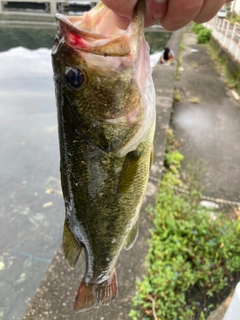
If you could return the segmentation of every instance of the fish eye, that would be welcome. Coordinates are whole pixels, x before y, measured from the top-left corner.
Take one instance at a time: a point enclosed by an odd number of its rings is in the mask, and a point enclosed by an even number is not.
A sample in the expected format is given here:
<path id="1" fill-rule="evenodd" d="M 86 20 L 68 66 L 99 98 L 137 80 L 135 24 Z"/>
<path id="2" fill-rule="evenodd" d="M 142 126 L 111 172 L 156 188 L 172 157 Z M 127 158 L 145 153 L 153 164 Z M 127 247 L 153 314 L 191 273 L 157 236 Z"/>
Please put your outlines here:
<path id="1" fill-rule="evenodd" d="M 84 81 L 84 74 L 78 69 L 72 68 L 70 67 L 66 69 L 65 74 L 65 78 L 67 83 L 71 88 L 78 89 L 83 85 Z"/>

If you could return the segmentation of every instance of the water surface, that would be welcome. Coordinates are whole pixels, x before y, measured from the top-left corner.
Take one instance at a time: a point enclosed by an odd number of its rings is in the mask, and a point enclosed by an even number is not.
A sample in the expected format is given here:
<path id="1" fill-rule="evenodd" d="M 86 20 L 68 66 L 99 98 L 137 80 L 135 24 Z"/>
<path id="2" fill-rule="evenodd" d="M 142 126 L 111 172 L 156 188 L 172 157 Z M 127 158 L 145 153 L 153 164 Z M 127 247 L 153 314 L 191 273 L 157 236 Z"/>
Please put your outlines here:
<path id="1" fill-rule="evenodd" d="M 56 114 L 52 76 L 50 49 L 46 48 L 31 50 L 17 46 L 22 42 L 26 47 L 37 48 L 37 34 L 35 30 L 10 28 L 1 29 L 1 49 L 10 49 L 0 52 L 0 147 L 1 151 L 0 164 L 0 232 L 1 236 L 0 249 L 0 319 L 20 319 L 28 302 L 34 293 L 49 264 L 61 242 L 61 233 L 64 211 L 59 179 L 59 161 Z M 2 38 L 3 32 L 12 36 Z"/>
<path id="2" fill-rule="evenodd" d="M 0 247 L 0 320 L 20 320 L 28 303 L 36 290 L 50 263 L 61 243 L 62 229 L 64 218 L 64 209 L 59 177 L 59 158 L 57 128 L 57 122 L 51 61 L 51 48 L 55 33 L 55 28 L 46 28 L 0 27 L 0 147 L 1 151 L 0 164 L 0 232 L 1 236 Z M 171 34 L 164 34 L 148 32 L 147 36 L 152 45 L 153 51 L 161 51 Z"/>

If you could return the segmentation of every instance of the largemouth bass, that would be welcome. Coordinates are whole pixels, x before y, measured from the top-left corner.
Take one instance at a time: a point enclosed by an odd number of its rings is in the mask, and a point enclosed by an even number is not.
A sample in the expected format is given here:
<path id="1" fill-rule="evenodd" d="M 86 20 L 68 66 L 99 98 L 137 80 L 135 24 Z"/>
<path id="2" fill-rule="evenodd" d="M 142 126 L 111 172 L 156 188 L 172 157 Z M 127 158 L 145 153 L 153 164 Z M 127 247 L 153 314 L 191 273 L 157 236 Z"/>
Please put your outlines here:
<path id="1" fill-rule="evenodd" d="M 66 216 L 63 234 L 63 252 L 68 263 L 73 269 L 83 249 L 85 253 L 86 263 L 85 275 L 80 284 L 74 305 L 74 311 L 83 311 L 97 304 L 107 304 L 117 296 L 117 281 L 115 265 L 122 248 L 131 249 L 137 236 L 139 212 L 145 195 L 152 158 L 153 141 L 155 126 L 155 95 L 149 58 L 149 47 L 144 38 L 144 1 L 140 1 L 136 8 L 134 17 L 127 30 L 118 29 L 113 23 L 112 12 L 101 3 L 83 16 L 68 17 L 57 13 L 58 31 L 52 53 L 59 128 L 61 183 L 65 202 Z"/>

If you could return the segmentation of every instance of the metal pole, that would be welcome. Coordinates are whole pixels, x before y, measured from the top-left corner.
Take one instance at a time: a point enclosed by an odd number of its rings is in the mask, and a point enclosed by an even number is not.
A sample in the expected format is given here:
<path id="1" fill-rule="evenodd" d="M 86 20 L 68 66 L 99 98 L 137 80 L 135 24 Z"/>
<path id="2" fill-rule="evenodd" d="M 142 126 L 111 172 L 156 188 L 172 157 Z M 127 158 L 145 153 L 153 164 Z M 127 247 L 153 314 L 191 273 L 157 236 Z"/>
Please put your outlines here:
<path id="1" fill-rule="evenodd" d="M 57 12 L 57 3 L 55 1 L 51 0 L 50 1 L 50 14 L 55 15 Z"/>
<path id="2" fill-rule="evenodd" d="M 232 5 L 231 18 L 232 20 L 233 16 L 235 10 L 236 0 L 234 0 L 234 1 Z"/>

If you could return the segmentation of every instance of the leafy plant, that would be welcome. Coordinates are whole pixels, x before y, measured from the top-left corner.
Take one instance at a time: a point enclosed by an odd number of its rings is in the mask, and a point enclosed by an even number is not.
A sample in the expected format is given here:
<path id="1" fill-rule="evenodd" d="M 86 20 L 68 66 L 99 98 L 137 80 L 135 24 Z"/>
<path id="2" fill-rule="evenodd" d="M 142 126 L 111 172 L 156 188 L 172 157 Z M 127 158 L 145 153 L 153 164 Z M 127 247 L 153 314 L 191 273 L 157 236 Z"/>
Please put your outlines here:
<path id="1" fill-rule="evenodd" d="M 192 23 L 192 27 L 191 28 L 192 32 L 197 33 L 195 34 L 199 34 L 200 31 L 204 29 L 205 29 L 203 25 L 194 23 Z"/>
<path id="2" fill-rule="evenodd" d="M 180 163 L 183 159 L 184 158 L 182 154 L 177 150 L 173 150 L 172 152 L 168 153 L 165 154 L 165 163 L 172 172 L 177 173 L 180 166 Z"/>
<path id="3" fill-rule="evenodd" d="M 197 43 L 201 44 L 208 43 L 210 41 L 211 37 L 211 30 L 210 30 L 206 28 L 203 29 L 198 32 Z"/>
<path id="4" fill-rule="evenodd" d="M 232 22 L 240 23 L 240 15 L 236 15 L 235 19 L 234 17 L 233 20 Z"/>
<path id="5" fill-rule="evenodd" d="M 230 10 L 226 10 L 228 11 L 227 16 L 227 20 L 228 20 L 232 23 L 240 23 L 240 15 L 239 15 L 235 12 L 231 12 Z"/>
<path id="6" fill-rule="evenodd" d="M 209 42 L 211 38 L 211 30 L 210 30 L 206 28 L 202 25 L 200 24 L 192 23 L 191 30 L 198 35 L 197 39 L 197 43 L 202 44 Z"/>
<path id="7" fill-rule="evenodd" d="M 150 232 L 149 249 L 146 259 L 146 275 L 136 281 L 137 292 L 133 300 L 133 307 L 130 313 L 131 319 L 136 320 L 142 319 L 185 320 L 205 320 L 214 306 L 211 297 L 216 295 L 230 283 L 233 273 L 239 271 L 240 265 L 240 253 L 239 240 L 240 232 L 239 221 L 229 219 L 219 212 L 216 221 L 212 221 L 209 210 L 200 206 L 198 201 L 191 201 L 200 197 L 200 191 L 196 190 L 196 195 L 193 188 L 199 184 L 193 181 L 199 179 L 199 170 L 190 169 L 190 177 L 181 179 L 179 170 L 183 157 L 178 151 L 174 150 L 173 135 L 170 129 L 167 140 L 171 142 L 164 160 L 167 165 L 156 201 L 156 206 L 149 210 L 150 217 L 153 221 L 154 227 Z M 188 186 L 189 193 L 182 194 L 175 190 L 184 186 Z"/>

